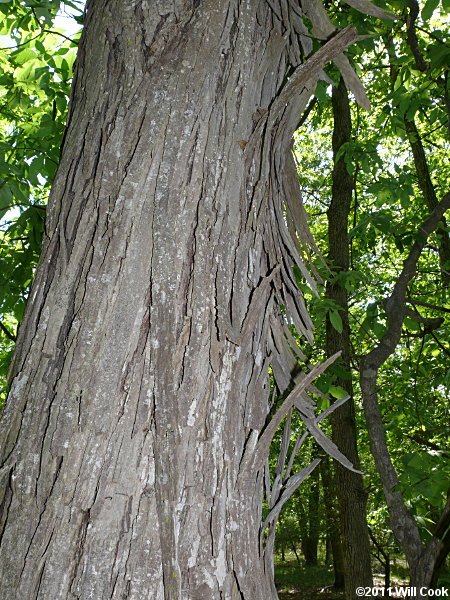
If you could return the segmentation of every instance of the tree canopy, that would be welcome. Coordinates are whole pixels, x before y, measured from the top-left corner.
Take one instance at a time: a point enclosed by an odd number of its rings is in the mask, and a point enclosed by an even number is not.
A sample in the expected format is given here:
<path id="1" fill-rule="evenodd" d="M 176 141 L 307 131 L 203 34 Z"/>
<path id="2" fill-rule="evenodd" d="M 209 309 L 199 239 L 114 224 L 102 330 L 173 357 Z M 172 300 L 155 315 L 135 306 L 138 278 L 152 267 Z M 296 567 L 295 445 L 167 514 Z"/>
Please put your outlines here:
<path id="1" fill-rule="evenodd" d="M 0 237 L 1 250 L 0 257 L 0 321 L 1 333 L 0 368 L 0 399 L 4 402 L 6 395 L 6 376 L 18 325 L 21 321 L 29 288 L 40 253 L 45 217 L 45 206 L 58 162 L 67 114 L 68 99 L 79 33 L 73 33 L 75 29 L 81 30 L 83 2 L 23 2 L 0 2 L 1 23 L 0 28 L 0 153 Z"/>

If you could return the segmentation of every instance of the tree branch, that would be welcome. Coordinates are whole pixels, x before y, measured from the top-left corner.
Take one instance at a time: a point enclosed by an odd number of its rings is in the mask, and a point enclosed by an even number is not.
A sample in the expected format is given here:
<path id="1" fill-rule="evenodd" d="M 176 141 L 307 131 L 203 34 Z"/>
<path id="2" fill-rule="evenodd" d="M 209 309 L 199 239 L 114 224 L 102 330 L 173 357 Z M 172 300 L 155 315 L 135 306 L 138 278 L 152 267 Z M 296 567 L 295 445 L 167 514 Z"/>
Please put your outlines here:
<path id="1" fill-rule="evenodd" d="M 388 329 L 377 347 L 370 352 L 367 359 L 372 368 L 379 368 L 392 353 L 399 342 L 401 331 L 406 310 L 405 302 L 407 291 L 407 287 L 416 274 L 416 269 L 419 258 L 428 238 L 437 227 L 444 214 L 450 207 L 450 193 L 449 191 L 418 229 L 417 238 L 411 249 L 410 254 L 404 262 L 402 271 L 396 282 L 391 295 L 386 302 L 385 306 L 388 322 Z"/>
<path id="2" fill-rule="evenodd" d="M 407 20 L 407 41 L 413 55 L 417 68 L 422 72 L 428 71 L 430 67 L 430 63 L 424 60 L 419 45 L 417 35 L 415 29 L 415 22 L 419 13 L 419 5 L 417 0 L 409 0 L 409 12 Z"/>
<path id="3" fill-rule="evenodd" d="M 396 487 L 400 483 L 392 462 L 387 444 L 378 398 L 377 385 L 378 370 L 381 366 L 394 351 L 400 340 L 403 323 L 406 312 L 406 297 L 408 285 L 415 275 L 418 261 L 429 236 L 437 227 L 445 212 L 450 206 L 450 191 L 445 196 L 419 228 L 417 238 L 404 262 L 402 271 L 395 284 L 392 292 L 385 304 L 388 325 L 385 333 L 377 346 L 361 359 L 360 368 L 360 382 L 366 421 L 372 453 L 381 479 L 394 533 L 402 546 L 410 565 L 417 564 L 423 551 L 423 546 L 415 520 L 405 503 L 401 493 Z"/>
<path id="4" fill-rule="evenodd" d="M 417 443 L 425 446 L 431 449 L 441 453 L 444 458 L 450 459 L 450 454 L 443 451 L 441 447 L 437 444 L 432 442 L 427 439 L 423 438 L 418 432 L 406 436 Z"/>
<path id="5" fill-rule="evenodd" d="M 418 305 L 416 306 L 420 306 L 441 312 L 450 313 L 450 309 L 448 308 L 442 307 L 428 303 L 423 301 L 419 301 L 408 296 L 407 301 L 407 302 L 412 304 L 413 306 Z"/>
<path id="6" fill-rule="evenodd" d="M 4 324 L 1 320 L 0 323 L 0 330 L 5 334 L 7 338 L 14 342 L 16 342 L 16 336 L 12 333 L 9 330 Z"/>

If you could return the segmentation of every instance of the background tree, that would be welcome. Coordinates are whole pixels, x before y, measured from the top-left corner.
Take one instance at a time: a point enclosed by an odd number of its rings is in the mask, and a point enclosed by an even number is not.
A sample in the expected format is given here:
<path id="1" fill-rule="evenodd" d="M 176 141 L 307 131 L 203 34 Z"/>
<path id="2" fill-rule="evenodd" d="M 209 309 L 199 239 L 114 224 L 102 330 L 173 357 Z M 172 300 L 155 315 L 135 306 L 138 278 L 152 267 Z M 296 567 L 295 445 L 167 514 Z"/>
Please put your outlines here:
<path id="1" fill-rule="evenodd" d="M 349 394 L 350 400 L 332 414 L 332 435 L 337 446 L 352 462 L 359 470 L 360 464 L 357 446 L 357 431 L 352 380 L 350 373 L 352 352 L 351 347 L 348 308 L 348 292 L 339 276 L 341 272 L 347 273 L 350 268 L 350 245 L 348 235 L 348 225 L 354 186 L 352 176 L 340 151 L 345 144 L 351 141 L 352 127 L 349 97 L 343 79 L 334 87 L 332 93 L 333 123 L 333 163 L 331 201 L 327 214 L 328 228 L 328 259 L 336 278 L 328 283 L 325 297 L 335 304 L 337 311 L 328 313 L 326 332 L 326 354 L 332 356 L 337 350 L 342 352 L 339 366 L 342 370 L 335 383 Z M 356 598 L 356 589 L 361 586 L 370 588 L 373 584 L 371 568 L 370 544 L 366 516 L 366 496 L 362 475 L 343 468 L 337 463 L 335 467 L 336 473 L 336 489 L 339 502 L 339 509 L 345 564 L 345 590 L 347 598 Z"/>
<path id="2" fill-rule="evenodd" d="M 424 172 L 418 159 L 417 142 L 422 144 L 422 154 L 436 198 L 445 196 L 448 162 L 445 158 L 448 153 L 447 127 L 448 123 L 446 68 L 449 56 L 448 31 L 444 26 L 448 4 L 422 3 L 419 21 L 413 20 L 409 9 L 405 10 L 402 18 L 383 36 L 390 39 L 390 47 L 368 39 L 353 48 L 352 58 L 366 73 L 365 78 L 374 109 L 370 116 L 354 110 L 355 134 L 340 151 L 355 184 L 350 222 L 350 271 L 339 274 L 340 281 L 350 291 L 349 313 L 353 351 L 352 364 L 357 367 L 361 357 L 382 339 L 386 332 L 386 300 L 417 237 L 417 224 L 424 221 L 431 209 L 423 196 Z M 446 264 L 442 254 L 442 243 L 449 239 L 444 220 L 422 250 L 417 276 L 410 281 L 403 330 L 394 354 L 379 371 L 377 387 L 382 430 L 386 436 L 390 454 L 401 476 L 396 491 L 402 490 L 408 510 L 415 515 L 420 539 L 431 542 L 436 533 L 445 531 L 446 499 L 448 480 L 445 452 L 448 438 L 448 398 L 446 388 L 448 365 L 448 343 L 444 328 L 448 300 L 445 279 Z M 300 178 L 310 200 L 316 237 L 323 240 L 325 228 L 326 188 L 332 184 L 322 173 L 331 171 L 331 152 L 311 159 L 299 147 Z M 313 146 L 326 145 L 329 134 L 329 110 L 323 101 L 313 112 Z M 326 313 L 339 329 L 344 313 L 328 302 L 321 301 L 316 305 L 318 325 Z M 418 70 L 410 39 L 413 23 L 417 41 L 429 64 L 426 71 Z M 412 145 L 404 115 L 416 122 L 417 133 Z M 321 385 L 323 392 L 333 388 L 339 373 L 336 369 L 334 382 L 328 375 Z M 341 13 L 343 26 L 360 18 L 357 13 Z M 325 101 L 327 92 L 322 85 L 315 93 Z M 364 459 L 363 470 L 370 474 L 370 464 Z M 445 554 L 446 540 L 441 538 L 441 553 Z M 411 578 L 416 581 L 415 567 L 411 566 Z M 360 53 L 363 45 L 366 53 L 363 58 Z M 431 581 L 438 581 L 436 571 Z"/>
<path id="3" fill-rule="evenodd" d="M 117 1 L 88 3 L 85 26 L 80 42 L 62 157 L 49 200 L 43 249 L 15 350 L 9 399 L 2 418 L 1 522 L 1 593 L 12 598 L 72 597 L 269 598 L 275 592 L 259 550 L 264 462 L 275 430 L 294 403 L 320 444 L 334 448 L 317 427 L 313 408 L 304 392 L 330 361 L 302 373 L 294 384 L 290 379 L 288 355 L 280 344 L 289 320 L 310 340 L 312 327 L 291 275 L 294 261 L 314 286 L 296 251 L 297 236 L 290 239 L 283 216 L 283 202 L 289 202 L 290 230 L 307 242 L 294 193 L 296 181 L 290 150 L 293 131 L 325 64 L 333 57 L 349 78 L 350 68 L 341 51 L 358 38 L 356 29 L 332 30 L 333 37 L 302 65 L 303 57 L 313 49 L 297 7 L 257 2 L 173 3 L 163 15 L 155 5 Z M 267 404 L 269 363 L 284 399 L 271 415 Z M 307 2 L 308 15 L 317 31 L 324 15 L 320 4 Z M 366 2 L 351 0 L 379 17 L 387 15 Z"/>

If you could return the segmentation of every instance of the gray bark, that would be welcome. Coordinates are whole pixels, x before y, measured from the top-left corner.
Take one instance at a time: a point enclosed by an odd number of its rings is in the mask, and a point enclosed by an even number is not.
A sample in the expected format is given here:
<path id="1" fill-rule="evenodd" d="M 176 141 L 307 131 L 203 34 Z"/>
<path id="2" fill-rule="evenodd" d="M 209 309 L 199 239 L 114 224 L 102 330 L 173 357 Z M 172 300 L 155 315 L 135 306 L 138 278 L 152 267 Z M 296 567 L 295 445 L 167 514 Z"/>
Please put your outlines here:
<path id="1" fill-rule="evenodd" d="M 285 349 L 279 347 L 285 324 L 277 308 L 282 303 L 299 331 L 311 338 L 311 325 L 292 279 L 291 266 L 295 259 L 308 277 L 286 228 L 282 207 L 293 180 L 284 180 L 292 132 L 324 65 L 358 37 L 352 28 L 339 33 L 302 67 L 292 42 L 297 37 L 284 2 L 222 0 L 153 2 L 116 0 L 88 2 L 86 25 L 80 46 L 62 158 L 49 203 L 45 245 L 18 340 L 9 399 L 1 424 L 0 519 L 0 597 L 14 600 L 225 599 L 266 600 L 275 594 L 259 551 L 264 437 L 268 386 L 267 367 L 271 362 L 279 380 L 290 375 Z M 287 83 L 283 82 L 288 63 L 295 69 Z"/>

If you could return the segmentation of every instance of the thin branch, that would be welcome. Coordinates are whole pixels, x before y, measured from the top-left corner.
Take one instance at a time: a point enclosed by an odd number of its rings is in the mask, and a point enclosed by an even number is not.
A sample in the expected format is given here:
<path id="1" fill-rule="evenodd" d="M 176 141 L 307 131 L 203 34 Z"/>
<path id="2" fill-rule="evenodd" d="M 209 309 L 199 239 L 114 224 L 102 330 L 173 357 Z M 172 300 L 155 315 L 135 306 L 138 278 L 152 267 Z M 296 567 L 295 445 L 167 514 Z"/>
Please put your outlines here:
<path id="1" fill-rule="evenodd" d="M 25 46 L 38 38 L 44 34 L 48 34 L 57 35 L 78 46 L 78 41 L 75 40 L 57 31 L 52 30 L 44 29 L 36 15 L 34 10 L 32 7 L 32 11 L 34 15 L 38 25 L 40 29 L 39 33 L 33 37 L 25 41 L 13 46 L 8 46 L 0 48 L 0 50 L 15 50 L 21 47 Z"/>
<path id="2" fill-rule="evenodd" d="M 424 73 L 430 69 L 430 63 L 424 60 L 419 45 L 417 35 L 415 29 L 415 22 L 419 13 L 419 5 L 417 0 L 409 0 L 409 12 L 407 20 L 407 41 L 413 55 L 417 69 Z"/>
<path id="3" fill-rule="evenodd" d="M 72 43 L 78 46 L 78 41 L 75 40 L 59 32 L 52 30 L 42 29 L 42 33 L 44 33 L 61 36 L 62 37 Z"/>
<path id="4" fill-rule="evenodd" d="M 417 443 L 425 446 L 440 453 L 444 458 L 450 459 L 450 454 L 443 451 L 441 447 L 437 444 L 432 442 L 427 439 L 425 439 L 417 432 L 406 437 Z"/>
<path id="5" fill-rule="evenodd" d="M 441 326 L 444 322 L 444 317 L 425 317 L 421 315 L 418 311 L 405 307 L 405 316 L 409 316 L 419 323 L 421 323 L 425 326 L 424 333 L 428 333 L 432 330 L 436 329 Z"/>
<path id="6" fill-rule="evenodd" d="M 314 96 L 309 103 L 302 115 L 295 129 L 299 129 L 304 123 L 308 118 L 313 109 L 318 102 L 318 100 L 316 96 Z"/>
<path id="7" fill-rule="evenodd" d="M 416 29 L 424 33 L 433 39 L 439 42 L 444 46 L 445 46 L 450 49 L 450 44 L 448 44 L 438 36 L 434 34 L 426 29 L 418 25 L 415 25 Z"/>
<path id="8" fill-rule="evenodd" d="M 373 543 L 385 560 L 385 561 L 389 560 L 389 554 L 385 551 L 383 547 L 376 539 L 371 528 L 369 526 L 368 529 L 369 535 Z"/>
<path id="9" fill-rule="evenodd" d="M 447 356 L 450 356 L 450 352 L 449 349 L 444 346 L 437 337 L 434 332 L 430 332 L 431 334 L 431 335 L 438 345 L 444 352 Z"/>
<path id="10" fill-rule="evenodd" d="M 450 313 L 450 309 L 422 301 L 419 301 L 408 296 L 407 301 L 407 302 L 412 304 L 413 306 L 415 305 L 420 306 L 441 312 Z"/>
<path id="11" fill-rule="evenodd" d="M 33 7 L 31 7 L 31 10 L 36 21 L 41 30 L 41 34 L 45 34 L 43 33 L 58 35 L 76 45 L 78 45 L 78 43 L 67 36 L 63 34 L 56 31 L 44 29 L 43 25 L 41 25 L 40 21 Z"/>
<path id="12" fill-rule="evenodd" d="M 1 320 L 0 323 L 0 330 L 5 334 L 7 338 L 14 342 L 16 342 L 16 336 L 11 332 L 9 330 L 4 324 Z"/>
<path id="13" fill-rule="evenodd" d="M 13 46 L 5 47 L 0 48 L 0 50 L 15 50 L 19 48 L 28 44 L 36 39 L 42 35 L 42 31 L 30 39 L 27 40 L 19 44 Z"/>

